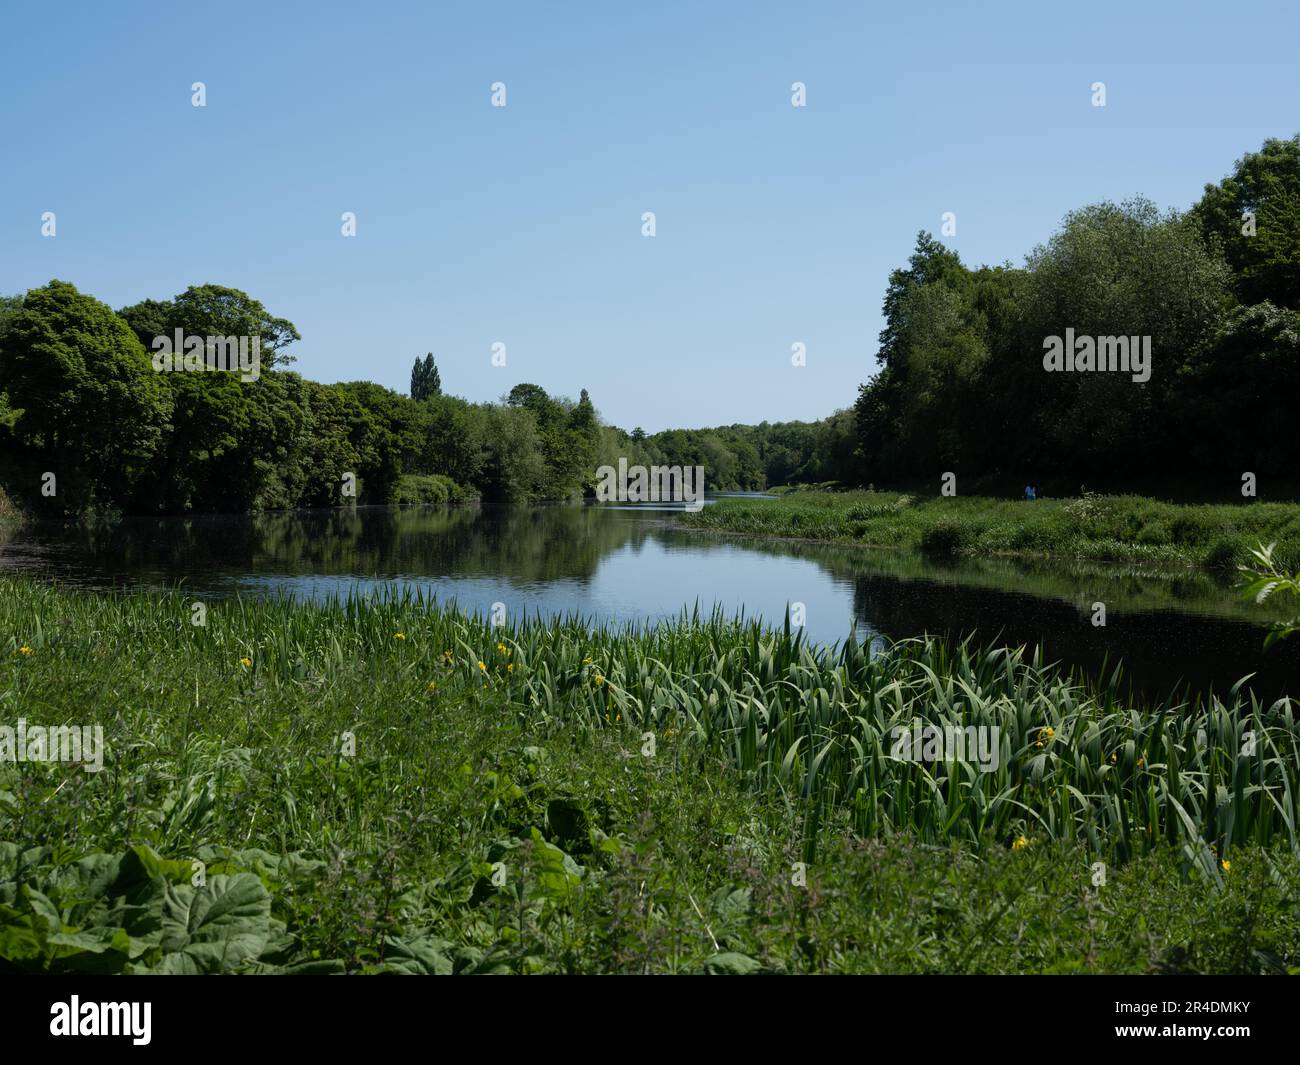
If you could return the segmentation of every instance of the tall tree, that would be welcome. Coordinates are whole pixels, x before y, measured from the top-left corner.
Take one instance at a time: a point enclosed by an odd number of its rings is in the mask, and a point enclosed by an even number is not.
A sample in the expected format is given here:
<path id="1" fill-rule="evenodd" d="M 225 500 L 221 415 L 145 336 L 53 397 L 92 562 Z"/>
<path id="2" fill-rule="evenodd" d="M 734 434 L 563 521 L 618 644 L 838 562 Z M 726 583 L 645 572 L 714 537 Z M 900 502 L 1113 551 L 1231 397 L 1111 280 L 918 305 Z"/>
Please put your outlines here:
<path id="1" fill-rule="evenodd" d="M 19 310 L 11 316 L 0 349 L 0 391 L 8 393 L 10 405 L 20 413 L 13 426 L 16 439 L 39 458 L 43 470 L 55 473 L 56 494 L 47 501 L 32 484 L 31 502 L 71 510 L 93 503 L 125 503 L 136 480 L 153 455 L 170 414 L 168 393 L 154 372 L 148 356 L 126 323 L 104 304 L 80 292 L 71 284 L 56 280 L 27 293 Z"/>
<path id="2" fill-rule="evenodd" d="M 1225 258 L 1234 271 L 1236 293 L 1243 303 L 1273 302 L 1276 306 L 1300 310 L 1300 134 L 1290 139 L 1268 139 L 1259 151 L 1245 154 L 1236 164 L 1232 174 L 1216 185 L 1206 185 L 1204 196 L 1190 213 L 1207 237 L 1221 243 Z"/>
<path id="3" fill-rule="evenodd" d="M 440 376 L 432 353 L 427 353 L 423 360 L 417 357 L 414 363 L 411 374 L 410 395 L 413 400 L 422 401 L 441 394 L 441 383 Z"/>
<path id="4" fill-rule="evenodd" d="M 170 336 L 179 327 L 188 336 L 243 336 L 260 338 L 261 367 L 264 371 L 296 360 L 283 349 L 302 338 L 291 321 L 271 315 L 261 303 L 240 290 L 213 284 L 190 287 L 170 301 L 146 300 L 118 312 L 128 323 L 146 349 L 151 349 L 155 337 Z"/>

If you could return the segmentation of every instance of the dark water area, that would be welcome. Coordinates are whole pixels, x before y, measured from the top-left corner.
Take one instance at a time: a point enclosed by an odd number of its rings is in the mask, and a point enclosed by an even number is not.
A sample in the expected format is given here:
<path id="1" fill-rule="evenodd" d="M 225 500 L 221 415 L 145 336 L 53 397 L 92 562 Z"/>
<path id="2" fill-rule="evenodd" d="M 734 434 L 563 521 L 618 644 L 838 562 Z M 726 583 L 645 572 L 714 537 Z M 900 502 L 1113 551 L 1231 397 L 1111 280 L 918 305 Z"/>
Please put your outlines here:
<path id="1" fill-rule="evenodd" d="M 0 531 L 0 572 L 25 573 L 66 586 L 95 590 L 178 587 L 203 597 L 284 595 L 308 600 L 409 588 L 485 615 L 502 602 L 509 618 L 578 614 L 596 623 L 655 623 L 699 606 L 782 625 L 788 605 L 802 605 L 807 639 L 822 643 L 840 642 L 852 631 L 861 640 L 934 634 L 1042 648 L 1046 659 L 1094 676 L 1122 661 L 1131 689 L 1148 700 L 1160 700 L 1180 685 L 1223 693 L 1248 673 L 1252 690 L 1265 701 L 1300 690 L 1300 637 L 1263 652 L 1264 627 L 1283 607 L 1245 602 L 1230 583 L 1198 572 L 1040 560 L 976 559 L 941 562 L 902 552 L 719 536 L 681 528 L 679 507 L 586 505 L 505 510 L 421 507 L 365 508 L 222 517 L 131 519 L 91 527 L 43 523 Z M 1106 625 L 1094 626 L 1095 603 L 1105 603 Z"/>

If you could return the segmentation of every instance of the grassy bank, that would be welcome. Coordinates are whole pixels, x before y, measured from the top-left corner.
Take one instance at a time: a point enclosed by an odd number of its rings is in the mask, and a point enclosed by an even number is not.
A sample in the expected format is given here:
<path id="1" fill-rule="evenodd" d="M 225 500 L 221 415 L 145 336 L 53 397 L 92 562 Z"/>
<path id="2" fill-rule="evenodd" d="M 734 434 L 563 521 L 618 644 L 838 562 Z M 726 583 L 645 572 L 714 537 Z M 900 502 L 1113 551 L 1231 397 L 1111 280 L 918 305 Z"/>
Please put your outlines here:
<path id="1" fill-rule="evenodd" d="M 188 971 L 988 971 L 1281 971 L 1300 966 L 1300 866 L 1295 859 L 1300 733 L 1291 704 L 1134 708 L 1117 704 L 1112 688 L 1084 690 L 1008 651 L 951 654 L 935 643 L 906 642 L 871 660 L 857 647 L 815 653 L 787 634 L 714 620 L 644 632 L 595 630 L 570 622 L 500 628 L 405 597 L 369 604 L 210 603 L 202 626 L 182 595 L 96 597 L 0 578 L 0 725 L 102 724 L 107 749 L 100 773 L 47 762 L 0 765 L 0 967 Z M 997 768 L 904 760 L 891 749 L 891 729 L 916 722 L 998 728 Z"/>
<path id="2" fill-rule="evenodd" d="M 759 536 L 786 537 L 915 549 L 938 555 L 997 554 L 1187 565 L 1229 570 L 1248 560 L 1249 549 L 1276 541 L 1278 556 L 1289 564 L 1300 564 L 1300 503 L 1244 503 L 1240 505 L 1174 504 L 1137 496 L 1088 496 L 1072 499 L 1040 499 L 1032 502 L 978 497 L 922 497 L 886 492 L 789 491 L 771 499 L 723 499 L 681 520 L 689 527 Z"/>

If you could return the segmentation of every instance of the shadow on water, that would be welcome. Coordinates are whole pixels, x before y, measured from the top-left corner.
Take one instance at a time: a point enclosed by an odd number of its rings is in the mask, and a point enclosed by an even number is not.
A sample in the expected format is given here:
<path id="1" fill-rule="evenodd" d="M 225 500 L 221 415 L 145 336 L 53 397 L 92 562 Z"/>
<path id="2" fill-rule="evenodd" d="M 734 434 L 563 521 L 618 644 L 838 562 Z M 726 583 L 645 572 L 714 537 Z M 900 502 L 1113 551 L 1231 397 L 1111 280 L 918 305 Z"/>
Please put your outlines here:
<path id="1" fill-rule="evenodd" d="M 0 532 L 0 571 L 21 571 L 89 590 L 182 585 L 197 596 L 285 594 L 306 599 L 411 586 L 480 614 L 503 602 L 511 616 L 573 614 L 615 623 L 664 619 L 697 604 L 781 624 L 788 603 L 803 604 L 811 641 L 841 641 L 853 627 L 861 638 L 976 634 L 976 641 L 1043 646 L 1047 658 L 1092 675 L 1122 659 L 1131 686 L 1148 699 L 1162 699 L 1179 683 L 1223 693 L 1241 677 L 1254 672 L 1253 689 L 1264 700 L 1287 693 L 1300 673 L 1300 637 L 1262 653 L 1263 625 L 1284 608 L 1245 603 L 1229 582 L 1198 572 L 1072 562 L 997 558 L 939 562 L 908 553 L 801 543 L 746 540 L 686 531 L 663 508 L 559 506 L 511 510 L 417 507 L 311 511 L 231 517 L 130 519 L 88 526 L 36 524 Z M 1093 626 L 1094 602 L 1106 605 L 1106 625 Z"/>

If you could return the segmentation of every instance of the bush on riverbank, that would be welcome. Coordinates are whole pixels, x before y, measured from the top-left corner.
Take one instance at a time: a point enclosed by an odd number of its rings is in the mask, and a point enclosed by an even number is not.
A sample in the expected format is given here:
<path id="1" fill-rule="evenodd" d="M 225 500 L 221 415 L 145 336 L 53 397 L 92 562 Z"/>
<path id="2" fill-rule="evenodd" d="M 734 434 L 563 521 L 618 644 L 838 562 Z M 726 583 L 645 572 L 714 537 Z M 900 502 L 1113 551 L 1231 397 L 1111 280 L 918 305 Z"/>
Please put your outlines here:
<path id="1" fill-rule="evenodd" d="M 395 490 L 396 502 L 403 504 L 425 504 L 474 503 L 479 501 L 478 493 L 458 485 L 450 478 L 442 475 L 418 475 L 404 474 L 399 479 Z"/>
<path id="2" fill-rule="evenodd" d="M 499 627 L 407 597 L 324 606 L 271 602 L 209 604 L 205 625 L 193 626 L 191 596 L 91 596 L 0 578 L 0 699 L 4 724 L 102 724 L 107 751 L 99 774 L 68 765 L 0 762 L 0 912 L 2 955 L 18 967 L 277 967 L 328 962 L 348 970 L 477 971 L 1045 971 L 1270 971 L 1300 965 L 1296 837 L 1300 728 L 1288 701 L 1267 709 L 1222 693 L 1225 703 L 1137 710 L 1118 701 L 1115 685 L 1083 688 L 1012 651 L 952 652 L 933 642 L 906 641 L 871 659 L 855 644 L 835 654 L 751 625 L 692 619 L 647 633 L 560 623 Z M 149 897 L 190 883 L 194 860 L 204 862 L 209 889 L 247 894 L 240 954 L 156 937 L 146 921 L 114 931 L 113 884 Z M 915 723 L 999 728 L 994 771 L 897 757 L 893 729 Z M 67 942 L 50 939 L 44 898 L 62 900 Z"/>
<path id="3" fill-rule="evenodd" d="M 1137 496 L 1085 496 L 1073 499 L 1006 500 L 981 497 L 916 497 L 889 492 L 856 491 L 846 492 L 799 491 L 773 499 L 722 499 L 698 513 L 683 515 L 682 522 L 691 527 L 760 536 L 789 537 L 918 549 L 944 554 L 1006 554 L 1185 564 L 1228 570 L 1248 560 L 1250 550 L 1262 543 L 1276 542 L 1279 559 L 1300 564 L 1300 504 L 1271 503 L 1180 505 Z"/>

